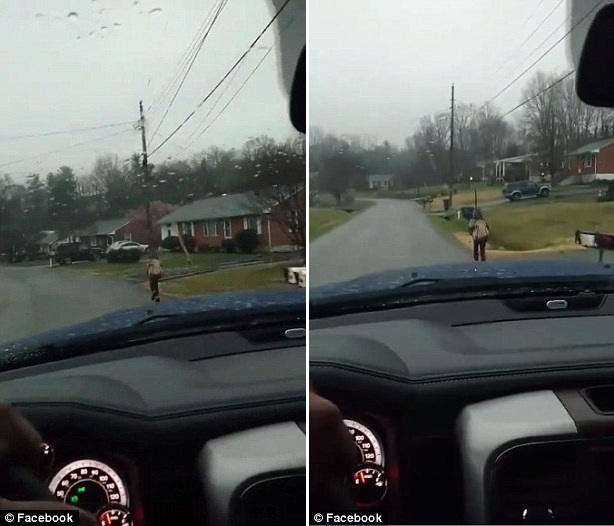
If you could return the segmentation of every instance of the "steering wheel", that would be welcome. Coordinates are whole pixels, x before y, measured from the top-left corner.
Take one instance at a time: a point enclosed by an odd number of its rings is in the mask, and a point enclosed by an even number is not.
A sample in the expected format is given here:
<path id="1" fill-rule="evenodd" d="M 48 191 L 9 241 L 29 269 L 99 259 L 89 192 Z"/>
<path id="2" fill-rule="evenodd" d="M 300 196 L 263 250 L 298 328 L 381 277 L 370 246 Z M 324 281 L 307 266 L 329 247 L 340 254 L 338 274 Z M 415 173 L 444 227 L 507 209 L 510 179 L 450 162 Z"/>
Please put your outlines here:
<path id="1" fill-rule="evenodd" d="M 15 465 L 9 455 L 0 455 L 0 496 L 12 501 L 42 501 L 57 502 L 57 500 L 51 493 L 46 485 L 42 480 L 33 470 L 23 467 Z M 53 461 L 53 448 L 44 442 L 41 446 L 41 461 L 40 465 L 42 469 L 50 467 Z"/>
<path id="2" fill-rule="evenodd" d="M 0 471 L 0 495 L 5 498 L 14 501 L 44 501 L 57 502 L 57 500 L 50 492 L 46 485 L 31 471 L 22 467 L 8 466 Z"/>

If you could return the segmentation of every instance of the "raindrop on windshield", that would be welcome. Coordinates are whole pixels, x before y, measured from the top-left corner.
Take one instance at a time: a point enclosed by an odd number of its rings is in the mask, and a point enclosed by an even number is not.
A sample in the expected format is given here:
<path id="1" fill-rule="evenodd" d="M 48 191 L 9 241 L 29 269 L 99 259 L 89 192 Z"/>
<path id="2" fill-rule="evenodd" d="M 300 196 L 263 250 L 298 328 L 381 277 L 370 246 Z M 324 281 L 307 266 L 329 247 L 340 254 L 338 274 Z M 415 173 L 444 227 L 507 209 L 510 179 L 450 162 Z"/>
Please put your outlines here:
<path id="1" fill-rule="evenodd" d="M 161 179 L 159 182 L 162 184 L 167 182 L 167 180 L 165 179 Z"/>
<path id="2" fill-rule="evenodd" d="M 95 35 L 95 31 L 91 31 L 89 34 L 89 36 L 91 36 Z"/>
<path id="3" fill-rule="evenodd" d="M 149 12 L 150 15 L 158 16 L 161 15 L 162 11 L 162 9 L 160 8 L 154 8 L 155 9 L 151 9 Z"/>
<path id="4" fill-rule="evenodd" d="M 101 26 L 100 30 L 101 29 L 103 31 L 107 30 L 109 28 L 106 26 Z"/>
<path id="5" fill-rule="evenodd" d="M 72 22 L 77 22 L 79 18 L 78 14 L 75 12 L 70 12 L 67 16 L 68 19 Z"/>
<path id="6" fill-rule="evenodd" d="M 113 24 L 113 26 L 115 29 L 119 29 L 123 26 L 121 24 L 116 22 L 116 23 Z"/>
<path id="7" fill-rule="evenodd" d="M 44 18 L 45 16 L 44 14 L 40 13 L 36 13 L 35 17 L 38 18 Z"/>

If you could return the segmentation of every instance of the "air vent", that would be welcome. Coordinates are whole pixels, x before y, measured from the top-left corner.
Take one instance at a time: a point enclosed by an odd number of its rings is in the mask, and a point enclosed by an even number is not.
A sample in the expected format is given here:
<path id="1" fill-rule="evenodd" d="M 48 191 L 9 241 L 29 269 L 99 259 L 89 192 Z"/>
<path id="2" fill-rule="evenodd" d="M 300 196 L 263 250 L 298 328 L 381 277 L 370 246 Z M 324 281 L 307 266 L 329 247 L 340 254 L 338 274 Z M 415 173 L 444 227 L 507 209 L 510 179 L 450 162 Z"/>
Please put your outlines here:
<path id="1" fill-rule="evenodd" d="M 253 481 L 246 485 L 231 508 L 235 513 L 231 522 L 233 526 L 286 526 L 296 524 L 304 524 L 306 520 L 305 502 L 306 498 L 306 477 L 304 473 L 285 473 L 287 474 L 270 475 L 263 479 Z"/>
<path id="2" fill-rule="evenodd" d="M 489 493 L 490 524 L 577 524 L 577 515 L 581 498 L 581 488 L 577 448 L 574 444 L 562 443 L 522 445 L 505 453 L 496 461 L 491 473 Z"/>
<path id="3" fill-rule="evenodd" d="M 256 344 L 261 343 L 290 342 L 300 343 L 306 336 L 306 331 L 304 327 L 295 325 L 291 326 L 271 327 L 256 329 L 242 332 L 241 335 L 249 341 Z"/>
<path id="4" fill-rule="evenodd" d="M 585 310 L 597 309 L 601 307 L 605 299 L 605 295 L 599 294 L 581 294 L 574 296 L 569 296 L 556 298 L 552 297 L 523 298 L 503 300 L 503 303 L 509 308 L 517 312 L 543 312 L 552 311 L 559 312 Z"/>

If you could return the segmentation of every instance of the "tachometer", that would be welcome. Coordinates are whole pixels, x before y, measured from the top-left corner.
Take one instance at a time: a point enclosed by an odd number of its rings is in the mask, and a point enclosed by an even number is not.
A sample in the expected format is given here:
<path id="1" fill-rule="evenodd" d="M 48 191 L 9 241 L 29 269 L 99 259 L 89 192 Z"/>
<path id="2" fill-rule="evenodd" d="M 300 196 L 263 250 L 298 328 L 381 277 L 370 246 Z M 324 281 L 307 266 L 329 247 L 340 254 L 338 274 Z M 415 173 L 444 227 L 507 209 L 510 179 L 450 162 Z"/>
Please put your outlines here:
<path id="1" fill-rule="evenodd" d="M 364 425 L 353 420 L 349 420 L 345 419 L 344 421 L 360 452 L 363 463 L 371 463 L 383 466 L 385 465 L 385 458 L 382 446 L 373 432 Z"/>
<path id="2" fill-rule="evenodd" d="M 104 463 L 94 460 L 86 459 L 72 462 L 61 469 L 51 480 L 49 484 L 49 490 L 58 500 L 75 506 L 95 514 L 107 506 L 127 507 L 129 503 L 128 494 L 124 483 L 116 471 Z"/>

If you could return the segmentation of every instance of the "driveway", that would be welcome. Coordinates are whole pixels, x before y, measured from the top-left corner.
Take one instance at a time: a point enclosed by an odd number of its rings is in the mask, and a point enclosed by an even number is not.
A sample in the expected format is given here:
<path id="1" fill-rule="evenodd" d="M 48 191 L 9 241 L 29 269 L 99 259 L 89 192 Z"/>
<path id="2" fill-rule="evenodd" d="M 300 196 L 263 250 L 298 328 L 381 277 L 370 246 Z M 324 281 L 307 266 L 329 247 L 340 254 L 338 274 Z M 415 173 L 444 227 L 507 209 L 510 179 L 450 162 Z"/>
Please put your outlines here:
<path id="1" fill-rule="evenodd" d="M 309 247 L 309 282 L 311 287 L 351 279 L 370 273 L 416 266 L 466 262 L 472 261 L 471 254 L 433 228 L 428 218 L 414 202 L 401 200 L 376 199 L 374 205 L 351 220 L 311 243 Z"/>
<path id="2" fill-rule="evenodd" d="M 120 281 L 96 277 L 65 268 L 0 266 L 0 343 L 82 322 L 113 311 L 134 307 L 149 301 L 149 296 L 140 286 Z"/>

